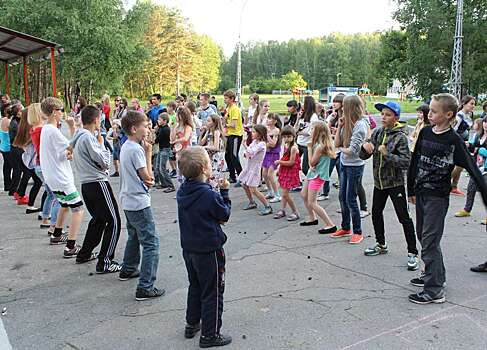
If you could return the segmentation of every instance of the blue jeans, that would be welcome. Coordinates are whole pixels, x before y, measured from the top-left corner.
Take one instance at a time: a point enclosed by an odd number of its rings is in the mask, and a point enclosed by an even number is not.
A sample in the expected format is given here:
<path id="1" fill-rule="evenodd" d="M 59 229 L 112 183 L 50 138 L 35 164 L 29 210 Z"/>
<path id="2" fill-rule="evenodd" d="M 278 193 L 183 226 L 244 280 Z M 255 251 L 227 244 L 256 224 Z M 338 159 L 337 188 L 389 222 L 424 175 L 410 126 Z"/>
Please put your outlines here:
<path id="1" fill-rule="evenodd" d="M 60 204 L 53 193 L 44 181 L 41 168 L 40 166 L 36 166 L 35 171 L 36 175 L 43 181 L 44 188 L 47 194 L 47 195 L 42 208 L 42 218 L 45 219 L 50 217 L 50 225 L 52 226 L 56 224 L 59 208 L 60 210 Z"/>
<path id="2" fill-rule="evenodd" d="M 346 166 L 341 163 L 340 178 L 340 186 L 339 197 L 342 217 L 342 221 L 341 225 L 342 229 L 349 230 L 350 228 L 350 221 L 352 221 L 353 229 L 353 234 L 362 234 L 360 211 L 357 201 L 357 196 L 358 188 L 360 185 L 364 169 L 364 165 L 360 166 Z"/>
<path id="3" fill-rule="evenodd" d="M 137 289 L 152 290 L 156 279 L 159 257 L 159 236 L 156 231 L 151 206 L 141 210 L 135 211 L 124 210 L 128 235 L 128 239 L 126 244 L 122 269 L 124 272 L 131 273 L 137 270 L 140 260 L 140 246 L 142 246 L 142 259 L 140 269 L 140 275 Z"/>
<path id="4" fill-rule="evenodd" d="M 153 169 L 157 171 L 156 181 L 160 183 L 162 187 L 174 187 L 174 184 L 173 184 L 167 168 L 167 163 L 169 159 L 172 155 L 172 152 L 170 148 L 164 148 L 159 150 L 159 153 L 156 158 L 156 163 Z"/>

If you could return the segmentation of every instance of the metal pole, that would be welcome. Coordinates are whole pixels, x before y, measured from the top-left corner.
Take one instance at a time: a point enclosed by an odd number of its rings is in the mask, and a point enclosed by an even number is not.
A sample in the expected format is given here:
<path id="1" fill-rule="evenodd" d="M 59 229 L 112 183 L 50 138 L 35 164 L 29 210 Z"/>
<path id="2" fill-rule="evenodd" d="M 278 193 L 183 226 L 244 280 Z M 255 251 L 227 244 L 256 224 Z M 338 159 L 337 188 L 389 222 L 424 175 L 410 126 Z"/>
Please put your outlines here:
<path id="1" fill-rule="evenodd" d="M 29 90 L 28 81 L 28 71 L 27 58 L 25 55 L 23 58 L 23 62 L 24 80 L 24 94 L 26 106 L 30 105 L 30 100 L 29 93 L 28 88 Z"/>
<path id="2" fill-rule="evenodd" d="M 55 47 L 51 47 L 51 69 L 52 79 L 53 97 L 57 97 L 57 89 L 56 70 L 55 51 Z"/>
<path id="3" fill-rule="evenodd" d="M 242 93 L 241 70 L 241 32 L 242 20 L 243 12 L 248 1 L 249 0 L 245 0 L 242 6 L 240 14 L 239 27 L 238 37 L 237 58 L 237 67 L 236 88 L 236 99 L 237 105 L 241 108 L 243 105 L 241 98 Z"/>
<path id="4" fill-rule="evenodd" d="M 463 30 L 463 0 L 457 0 L 457 11 L 455 32 L 454 43 L 450 81 L 450 92 L 460 100 L 462 96 L 462 52 Z"/>
<path id="5" fill-rule="evenodd" d="M 9 71 L 8 62 L 5 62 L 5 72 L 6 90 L 6 94 L 9 95 L 10 95 L 10 88 L 9 75 Z"/>

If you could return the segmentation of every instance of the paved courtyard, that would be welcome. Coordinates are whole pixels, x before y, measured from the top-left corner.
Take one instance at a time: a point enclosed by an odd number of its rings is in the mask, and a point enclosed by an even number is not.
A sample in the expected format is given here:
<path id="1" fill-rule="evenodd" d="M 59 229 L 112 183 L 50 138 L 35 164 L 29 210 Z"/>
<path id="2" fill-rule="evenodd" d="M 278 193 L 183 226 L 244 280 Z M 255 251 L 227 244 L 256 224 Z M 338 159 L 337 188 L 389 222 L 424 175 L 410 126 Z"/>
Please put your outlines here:
<path id="1" fill-rule="evenodd" d="M 352 247 L 343 239 L 335 239 L 317 234 L 314 228 L 305 228 L 269 217 L 259 217 L 255 211 L 241 211 L 245 199 L 242 189 L 232 189 L 233 210 L 231 219 L 224 229 L 229 238 L 226 246 L 227 266 L 223 331 L 233 336 L 234 341 L 227 349 L 487 349 L 487 275 L 471 273 L 468 268 L 487 259 L 487 234 L 480 222 L 486 213 L 479 195 L 471 218 L 462 219 L 454 218 L 452 213 L 462 207 L 464 198 L 452 197 L 443 243 L 447 278 L 447 304 L 419 306 L 408 302 L 407 295 L 418 290 L 407 282 L 418 273 L 406 271 L 406 243 L 390 202 L 385 211 L 389 254 L 376 257 L 364 257 L 363 248 L 374 243 L 370 216 L 363 220 L 365 242 Z M 161 237 L 160 259 L 157 285 L 166 289 L 166 295 L 158 300 L 138 302 L 134 299 L 136 281 L 119 282 L 116 275 L 95 275 L 93 263 L 76 265 L 73 260 L 62 259 L 62 246 L 49 246 L 46 230 L 40 230 L 35 215 L 28 215 L 2 192 L 0 196 L 0 310 L 0 350 L 8 349 L 6 336 L 14 349 L 197 349 L 197 339 L 185 340 L 183 336 L 187 279 L 180 248 L 176 205 L 173 195 L 155 191 L 152 196 L 157 228 Z M 332 189 L 330 200 L 321 203 L 339 225 L 337 190 Z M 371 206 L 372 180 L 369 161 L 364 181 Z M 123 227 L 116 257 L 121 262 L 127 234 Z M 86 216 L 80 237 L 81 243 L 86 227 Z M 468 179 L 464 174 L 461 182 L 463 189 Z M 111 183 L 116 190 L 119 184 L 116 180 Z M 297 203 L 304 209 L 296 193 Z"/>

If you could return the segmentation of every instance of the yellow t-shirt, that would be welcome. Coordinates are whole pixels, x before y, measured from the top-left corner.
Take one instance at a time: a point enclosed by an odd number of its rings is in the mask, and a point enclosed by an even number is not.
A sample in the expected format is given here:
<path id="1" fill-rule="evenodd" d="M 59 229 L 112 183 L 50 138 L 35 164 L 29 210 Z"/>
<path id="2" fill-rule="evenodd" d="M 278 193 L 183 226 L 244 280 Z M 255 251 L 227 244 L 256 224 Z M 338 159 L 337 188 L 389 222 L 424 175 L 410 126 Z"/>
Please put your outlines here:
<path id="1" fill-rule="evenodd" d="M 232 104 L 227 110 L 225 121 L 226 124 L 230 124 L 235 121 L 235 123 L 236 127 L 234 128 L 227 126 L 227 135 L 242 136 L 243 134 L 243 126 L 241 112 L 237 105 L 236 104 Z"/>

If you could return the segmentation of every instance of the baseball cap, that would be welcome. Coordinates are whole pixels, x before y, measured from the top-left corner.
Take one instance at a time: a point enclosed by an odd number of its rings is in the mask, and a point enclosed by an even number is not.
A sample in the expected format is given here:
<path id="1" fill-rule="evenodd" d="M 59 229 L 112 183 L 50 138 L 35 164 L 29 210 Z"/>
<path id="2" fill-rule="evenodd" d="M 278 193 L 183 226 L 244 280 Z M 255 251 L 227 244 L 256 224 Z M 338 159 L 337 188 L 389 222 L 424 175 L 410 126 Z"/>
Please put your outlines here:
<path id="1" fill-rule="evenodd" d="M 387 108 L 393 111 L 395 115 L 399 118 L 400 116 L 401 110 L 400 106 L 397 102 L 393 101 L 388 101 L 384 103 L 377 103 L 374 105 L 375 107 L 378 111 L 382 111 L 385 108 Z"/>

